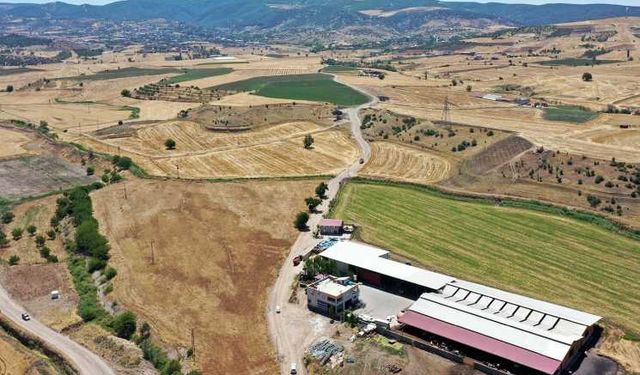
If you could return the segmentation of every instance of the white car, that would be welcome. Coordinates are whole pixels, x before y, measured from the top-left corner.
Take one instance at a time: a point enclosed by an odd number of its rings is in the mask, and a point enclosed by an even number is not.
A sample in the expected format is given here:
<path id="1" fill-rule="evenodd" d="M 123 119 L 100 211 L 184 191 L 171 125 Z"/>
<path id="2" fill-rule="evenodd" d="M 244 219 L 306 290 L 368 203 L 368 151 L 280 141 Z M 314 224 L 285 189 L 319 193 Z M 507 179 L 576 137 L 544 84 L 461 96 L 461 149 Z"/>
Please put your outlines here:
<path id="1" fill-rule="evenodd" d="M 276 313 L 280 314 L 279 313 L 281 312 L 281 308 L 278 304 L 275 308 Z"/>
<path id="2" fill-rule="evenodd" d="M 290 373 L 292 375 L 296 375 L 297 373 L 297 366 L 295 362 L 291 364 L 291 368 Z"/>
<path id="3" fill-rule="evenodd" d="M 30 315 L 26 313 L 22 313 L 22 315 L 21 316 L 24 321 L 29 321 L 31 320 Z"/>

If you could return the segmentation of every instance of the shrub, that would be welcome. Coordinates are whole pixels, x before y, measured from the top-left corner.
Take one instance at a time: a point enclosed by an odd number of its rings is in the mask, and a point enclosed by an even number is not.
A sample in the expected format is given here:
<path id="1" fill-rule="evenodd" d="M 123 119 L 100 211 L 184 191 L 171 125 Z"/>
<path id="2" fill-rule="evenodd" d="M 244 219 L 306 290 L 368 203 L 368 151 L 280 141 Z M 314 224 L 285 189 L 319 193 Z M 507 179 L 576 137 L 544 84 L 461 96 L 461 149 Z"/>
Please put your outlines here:
<path id="1" fill-rule="evenodd" d="M 1 219 L 2 223 L 5 224 L 9 224 L 12 222 L 15 217 L 15 215 L 11 212 L 6 212 L 2 214 Z"/>
<path id="2" fill-rule="evenodd" d="M 310 197 L 305 199 L 305 204 L 307 205 L 309 212 L 313 212 L 322 202 L 322 200 L 318 198 L 312 197 Z"/>
<path id="3" fill-rule="evenodd" d="M 585 72 L 584 74 L 583 72 L 582 79 L 583 81 L 588 82 L 592 81 L 593 77 L 591 73 L 587 72 Z"/>
<path id="4" fill-rule="evenodd" d="M 30 236 L 34 236 L 37 231 L 37 227 L 34 225 L 30 225 L 27 227 L 27 231 Z"/>
<path id="5" fill-rule="evenodd" d="M 87 166 L 86 172 L 87 176 L 93 176 L 95 173 L 95 168 L 93 166 L 89 166 L 88 168 Z"/>
<path id="6" fill-rule="evenodd" d="M 603 180 L 604 182 L 604 180 L 603 176 L 599 175 L 597 175 L 594 182 L 597 184 L 600 184 Z"/>
<path id="7" fill-rule="evenodd" d="M 51 229 L 46 232 L 47 237 L 51 240 L 55 240 L 56 236 L 56 234 L 55 230 Z"/>
<path id="8" fill-rule="evenodd" d="M 294 221 L 294 227 L 299 230 L 302 231 L 306 229 L 307 229 L 307 223 L 309 219 L 309 214 L 306 212 L 299 212 Z"/>
<path id="9" fill-rule="evenodd" d="M 20 260 L 20 257 L 16 255 L 12 255 L 9 259 L 9 265 L 14 266 L 18 264 Z"/>
<path id="10" fill-rule="evenodd" d="M 132 335 L 136 332 L 136 315 L 129 311 L 125 312 L 117 315 L 112 321 L 110 325 L 118 337 L 126 339 L 130 339 Z"/>
<path id="11" fill-rule="evenodd" d="M 328 190 L 328 186 L 326 183 L 322 182 L 316 187 L 315 192 L 318 197 L 322 199 L 326 198 L 326 191 Z"/>
<path id="12" fill-rule="evenodd" d="M 605 184 L 605 187 L 609 188 L 613 188 L 614 186 L 613 182 L 609 181 L 608 180 Z"/>
<path id="13" fill-rule="evenodd" d="M 110 280 L 114 278 L 117 274 L 117 271 L 112 267 L 110 266 L 105 269 L 104 274 L 107 280 Z"/>
<path id="14" fill-rule="evenodd" d="M 45 243 L 45 240 L 44 236 L 40 235 L 37 235 L 35 239 L 36 245 L 39 247 L 43 247 Z"/>
<path id="15" fill-rule="evenodd" d="M 601 199 L 596 196 L 588 194 L 586 198 L 592 208 L 596 208 L 601 203 Z"/>
<path id="16" fill-rule="evenodd" d="M 12 235 L 13 239 L 17 241 L 18 240 L 22 237 L 24 230 L 20 228 L 14 228 L 12 231 Z"/>
<path id="17" fill-rule="evenodd" d="M 68 262 L 68 266 L 76 290 L 79 296 L 78 309 L 79 316 L 85 321 L 91 321 L 108 317 L 108 313 L 103 309 L 99 302 L 97 295 L 97 289 L 91 276 L 87 270 L 84 257 L 74 256 L 69 258 Z"/>
<path id="18" fill-rule="evenodd" d="M 303 144 L 305 149 L 310 149 L 314 142 L 312 135 L 308 134 L 304 137 Z"/>
<path id="19" fill-rule="evenodd" d="M 51 255 L 51 251 L 48 247 L 44 246 L 40 249 L 40 256 L 43 258 L 48 259 Z"/>

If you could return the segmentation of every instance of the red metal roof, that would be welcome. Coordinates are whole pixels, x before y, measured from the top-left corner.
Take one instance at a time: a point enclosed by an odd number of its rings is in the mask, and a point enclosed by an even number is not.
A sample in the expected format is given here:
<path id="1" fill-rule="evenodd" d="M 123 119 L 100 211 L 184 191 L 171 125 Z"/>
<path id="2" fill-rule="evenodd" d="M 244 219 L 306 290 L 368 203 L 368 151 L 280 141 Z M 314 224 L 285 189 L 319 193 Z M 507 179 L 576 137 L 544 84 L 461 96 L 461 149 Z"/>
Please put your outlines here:
<path id="1" fill-rule="evenodd" d="M 404 315 L 399 318 L 400 322 L 457 342 L 509 360 L 522 365 L 542 372 L 548 374 L 554 374 L 561 364 L 561 362 L 527 350 L 480 334 L 436 319 L 431 318 L 413 311 L 407 311 Z"/>
<path id="2" fill-rule="evenodd" d="M 335 227 L 337 226 L 340 227 L 343 225 L 343 221 L 338 219 L 322 219 L 319 224 L 320 226 Z"/>

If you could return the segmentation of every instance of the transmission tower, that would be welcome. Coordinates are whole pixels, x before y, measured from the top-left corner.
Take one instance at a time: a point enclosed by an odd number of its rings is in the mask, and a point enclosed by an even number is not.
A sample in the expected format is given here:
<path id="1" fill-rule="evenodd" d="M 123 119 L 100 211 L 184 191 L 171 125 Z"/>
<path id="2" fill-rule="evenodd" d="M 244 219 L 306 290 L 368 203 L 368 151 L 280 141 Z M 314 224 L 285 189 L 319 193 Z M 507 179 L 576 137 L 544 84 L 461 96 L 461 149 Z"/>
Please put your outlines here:
<path id="1" fill-rule="evenodd" d="M 451 122 L 450 113 L 450 104 L 451 104 L 448 99 L 448 97 L 445 97 L 443 108 L 442 117 L 442 121 L 447 124 L 448 124 Z"/>

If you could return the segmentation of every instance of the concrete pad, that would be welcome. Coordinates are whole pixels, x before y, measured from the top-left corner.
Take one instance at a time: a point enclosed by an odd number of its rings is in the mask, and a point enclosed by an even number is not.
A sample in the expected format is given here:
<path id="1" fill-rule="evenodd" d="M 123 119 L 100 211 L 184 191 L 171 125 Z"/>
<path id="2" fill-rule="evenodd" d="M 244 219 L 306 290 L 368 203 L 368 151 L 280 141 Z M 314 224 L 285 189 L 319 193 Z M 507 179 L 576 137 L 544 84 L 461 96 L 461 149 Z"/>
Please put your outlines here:
<path id="1" fill-rule="evenodd" d="M 410 299 L 380 290 L 369 286 L 361 285 L 360 288 L 360 299 L 365 306 L 355 311 L 367 315 L 377 319 L 386 319 L 387 316 L 396 315 L 402 310 L 408 308 L 414 301 Z"/>

